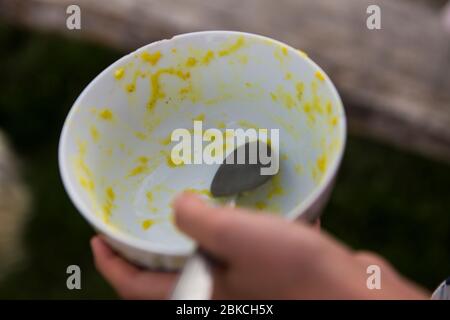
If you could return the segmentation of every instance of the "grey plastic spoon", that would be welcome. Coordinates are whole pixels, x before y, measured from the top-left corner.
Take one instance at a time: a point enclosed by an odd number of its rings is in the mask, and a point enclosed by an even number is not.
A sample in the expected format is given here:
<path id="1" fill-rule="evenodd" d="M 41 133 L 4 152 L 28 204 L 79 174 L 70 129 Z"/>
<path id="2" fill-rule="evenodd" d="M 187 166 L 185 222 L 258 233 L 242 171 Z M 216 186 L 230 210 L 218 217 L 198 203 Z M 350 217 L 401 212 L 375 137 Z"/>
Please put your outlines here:
<path id="1" fill-rule="evenodd" d="M 241 193 L 255 189 L 270 180 L 273 175 L 261 175 L 261 169 L 270 165 L 270 163 L 264 164 L 259 155 L 260 148 L 266 148 L 261 151 L 272 157 L 272 152 L 271 147 L 260 141 L 254 141 L 241 146 L 235 149 L 231 154 L 226 157 L 216 173 L 210 187 L 211 194 L 215 197 L 231 197 L 227 204 L 234 206 L 236 199 Z M 206 256 L 198 247 L 194 253 L 187 261 L 181 273 L 171 296 L 171 300 L 206 300 L 211 298 L 212 292 L 211 259 Z"/>

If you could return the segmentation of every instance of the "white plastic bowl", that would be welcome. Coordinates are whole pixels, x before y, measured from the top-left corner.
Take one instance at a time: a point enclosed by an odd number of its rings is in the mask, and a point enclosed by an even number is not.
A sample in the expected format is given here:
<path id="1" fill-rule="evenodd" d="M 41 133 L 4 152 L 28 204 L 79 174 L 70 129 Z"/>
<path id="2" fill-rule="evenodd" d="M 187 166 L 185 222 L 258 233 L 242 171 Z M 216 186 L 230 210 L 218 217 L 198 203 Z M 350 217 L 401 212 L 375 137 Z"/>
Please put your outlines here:
<path id="1" fill-rule="evenodd" d="M 180 268 L 193 247 L 192 241 L 179 232 L 173 224 L 170 202 L 176 194 L 186 189 L 193 189 L 205 195 L 218 165 L 189 165 L 175 166 L 168 158 L 173 144 L 169 141 L 172 130 L 178 128 L 192 129 L 194 119 L 204 121 L 204 128 L 263 128 L 280 130 L 280 147 L 281 169 L 276 179 L 240 199 L 240 205 L 273 211 L 291 220 L 301 216 L 310 220 L 317 217 L 326 201 L 344 150 L 346 135 L 346 122 L 342 102 L 333 84 L 324 72 L 302 52 L 277 41 L 261 36 L 247 33 L 223 31 L 211 31 L 185 34 L 147 45 L 115 62 L 92 81 L 76 100 L 65 122 L 60 141 L 59 162 L 63 182 L 70 197 L 83 216 L 122 255 L 141 266 L 171 270 Z"/>

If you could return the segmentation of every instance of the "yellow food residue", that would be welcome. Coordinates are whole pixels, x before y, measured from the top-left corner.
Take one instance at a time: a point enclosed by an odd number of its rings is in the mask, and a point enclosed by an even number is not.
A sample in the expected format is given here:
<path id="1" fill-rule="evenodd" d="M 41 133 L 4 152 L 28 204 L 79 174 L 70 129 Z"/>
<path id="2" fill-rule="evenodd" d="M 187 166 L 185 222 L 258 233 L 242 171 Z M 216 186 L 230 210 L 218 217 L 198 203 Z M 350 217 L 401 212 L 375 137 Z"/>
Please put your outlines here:
<path id="1" fill-rule="evenodd" d="M 222 121 L 221 121 L 217 123 L 217 127 L 220 129 L 224 129 L 226 126 L 224 122 Z"/>
<path id="2" fill-rule="evenodd" d="M 235 43 L 234 43 L 229 47 L 218 52 L 219 56 L 225 56 L 230 54 L 240 49 L 245 43 L 244 37 L 242 36 L 240 36 L 236 41 Z"/>
<path id="3" fill-rule="evenodd" d="M 176 76 L 183 80 L 188 80 L 190 77 L 190 73 L 179 70 L 172 68 L 165 68 L 157 71 L 150 76 L 151 95 L 147 105 L 148 110 L 152 111 L 156 105 L 156 102 L 160 99 L 164 98 L 165 94 L 162 90 L 160 83 L 160 75 L 166 74 Z"/>
<path id="4" fill-rule="evenodd" d="M 331 115 L 333 113 L 333 109 L 331 101 L 328 101 L 326 105 L 326 111 L 328 115 Z"/>
<path id="5" fill-rule="evenodd" d="M 296 83 L 296 90 L 297 94 L 297 98 L 300 102 L 303 98 L 304 90 L 304 84 L 303 82 L 300 82 Z"/>
<path id="6" fill-rule="evenodd" d="M 178 167 L 177 166 L 173 161 L 171 156 L 169 155 L 167 155 L 166 160 L 168 166 L 172 168 Z"/>
<path id="7" fill-rule="evenodd" d="M 321 81 L 325 81 L 325 76 L 322 72 L 318 71 L 315 73 L 315 77 Z"/>
<path id="8" fill-rule="evenodd" d="M 322 115 L 323 113 L 324 115 L 324 108 L 322 105 L 321 99 L 318 93 L 318 85 L 316 81 L 313 81 L 311 85 L 311 89 L 313 101 L 313 107 L 314 111 Z"/>
<path id="9" fill-rule="evenodd" d="M 206 114 L 202 113 L 198 115 L 191 120 L 195 121 L 204 121 L 205 117 L 205 115 Z"/>
<path id="10" fill-rule="evenodd" d="M 253 128 L 258 129 L 259 127 L 259 126 L 246 120 L 239 120 L 238 123 L 240 126 L 247 128 Z M 229 134 L 229 131 L 226 131 L 226 135 L 231 134 L 231 130 Z"/>
<path id="11" fill-rule="evenodd" d="M 126 91 L 129 93 L 130 93 L 134 92 L 136 87 L 134 83 L 129 83 L 131 84 L 127 84 L 125 87 Z"/>
<path id="12" fill-rule="evenodd" d="M 177 164 L 173 161 L 171 153 L 167 153 L 166 156 L 166 161 L 167 165 L 171 168 L 181 167 L 181 166 L 185 165 L 185 164 L 182 159 L 176 159 L 178 163 L 179 162 L 181 163 Z"/>
<path id="13" fill-rule="evenodd" d="M 132 169 L 131 170 L 128 175 L 128 177 L 132 177 L 135 176 L 148 172 L 148 165 L 149 159 L 146 157 L 143 156 L 136 159 L 136 160 L 138 163 L 138 165 Z"/>
<path id="14" fill-rule="evenodd" d="M 153 53 L 143 52 L 141 55 L 142 60 L 143 60 L 151 64 L 152 66 L 157 64 L 160 59 L 162 56 L 161 52 L 159 51 L 157 51 Z"/>
<path id="15" fill-rule="evenodd" d="M 336 126 L 338 123 L 338 117 L 334 116 L 332 117 L 331 117 L 330 121 L 330 125 L 332 126 Z"/>
<path id="16" fill-rule="evenodd" d="M 115 70 L 114 75 L 115 79 L 119 80 L 122 79 L 125 73 L 125 69 L 123 68 L 119 68 Z"/>
<path id="17" fill-rule="evenodd" d="M 87 144 L 84 140 L 84 142 L 79 142 L 78 145 L 79 155 L 76 162 L 77 168 L 79 172 L 78 176 L 80 184 L 83 188 L 90 192 L 93 192 L 95 188 L 94 180 L 92 172 L 88 166 L 85 161 L 85 159 L 87 148 Z"/>
<path id="18" fill-rule="evenodd" d="M 111 110 L 107 108 L 104 109 L 99 112 L 99 117 L 104 120 L 109 121 L 113 119 L 113 114 Z"/>
<path id="19" fill-rule="evenodd" d="M 202 62 L 203 64 L 207 65 L 212 61 L 210 60 L 214 59 L 214 52 L 210 50 L 208 50 L 204 56 L 203 55 Z"/>
<path id="20" fill-rule="evenodd" d="M 299 54 L 301 56 L 305 58 L 308 58 L 308 56 L 304 51 L 297 49 L 297 51 Z"/>
<path id="21" fill-rule="evenodd" d="M 287 47 L 282 47 L 282 51 L 283 55 L 287 56 L 288 55 L 288 51 Z"/>
<path id="22" fill-rule="evenodd" d="M 187 67 L 194 67 L 197 63 L 197 59 L 194 57 L 189 57 L 186 61 L 186 63 L 185 63 Z"/>
<path id="23" fill-rule="evenodd" d="M 142 221 L 141 225 L 142 229 L 147 230 L 155 223 L 155 221 L 151 219 L 146 219 Z"/>
<path id="24" fill-rule="evenodd" d="M 99 132 L 95 126 L 91 126 L 90 129 L 90 133 L 92 138 L 94 142 L 97 142 L 98 141 L 100 137 L 100 133 Z"/>
<path id="25" fill-rule="evenodd" d="M 285 193 L 283 188 L 281 185 L 281 179 L 279 173 L 278 175 L 277 175 L 271 180 L 271 184 L 267 197 L 267 199 L 271 199 L 275 196 L 279 196 L 284 194 Z"/>
<path id="26" fill-rule="evenodd" d="M 134 134 L 137 138 L 141 140 L 145 140 L 147 138 L 146 134 L 140 131 L 136 131 L 135 133 L 134 131 Z"/>
<path id="27" fill-rule="evenodd" d="M 209 189 L 198 189 L 192 188 L 188 188 L 183 191 L 188 192 L 189 192 L 201 195 L 207 195 L 205 196 L 211 197 L 212 195 Z"/>
<path id="28" fill-rule="evenodd" d="M 267 203 L 263 201 L 258 201 L 255 203 L 255 207 L 260 210 L 263 210 L 267 208 Z"/>
<path id="29" fill-rule="evenodd" d="M 166 146 L 170 144 L 172 142 L 171 138 L 171 134 L 170 132 L 167 136 L 167 137 L 164 138 L 159 141 L 161 144 Z"/>
<path id="30" fill-rule="evenodd" d="M 112 213 L 112 210 L 114 206 L 115 194 L 112 188 L 113 187 L 107 187 L 105 191 L 106 195 L 106 199 L 104 204 L 103 206 L 104 220 L 107 221 L 108 221 Z"/>
<path id="31" fill-rule="evenodd" d="M 326 171 L 327 167 L 327 158 L 326 154 L 323 154 L 317 158 L 316 163 L 317 167 L 322 174 Z"/>
<path id="32" fill-rule="evenodd" d="M 290 110 L 291 109 L 295 107 L 296 107 L 297 103 L 296 101 L 290 92 L 286 91 L 283 86 L 279 85 L 276 90 L 273 94 L 275 95 L 276 99 L 276 101 L 281 101 L 286 108 Z"/>

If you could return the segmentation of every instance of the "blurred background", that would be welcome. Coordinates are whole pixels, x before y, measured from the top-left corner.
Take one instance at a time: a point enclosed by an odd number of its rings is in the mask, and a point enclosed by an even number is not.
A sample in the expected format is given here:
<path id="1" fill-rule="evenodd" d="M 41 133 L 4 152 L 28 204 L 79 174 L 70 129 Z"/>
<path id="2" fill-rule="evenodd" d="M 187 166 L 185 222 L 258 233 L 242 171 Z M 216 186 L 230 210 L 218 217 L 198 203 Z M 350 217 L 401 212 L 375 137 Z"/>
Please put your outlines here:
<path id="1" fill-rule="evenodd" d="M 24 0 L 0 0 L 0 298 L 75 298 L 115 298 L 115 294 L 94 269 L 89 243 L 93 231 L 77 212 L 63 189 L 57 166 L 57 144 L 64 119 L 77 96 L 99 72 L 126 53 L 145 44 L 181 33 L 201 30 L 226 29 L 253 32 L 278 39 L 304 51 L 327 71 L 342 95 L 349 120 L 350 132 L 346 152 L 331 200 L 324 213 L 322 227 L 355 249 L 373 250 L 384 256 L 404 275 L 431 290 L 450 274 L 450 32 L 444 29 L 445 0 L 399 0 L 395 1 L 337 0 L 113 0 L 106 1 Z M 66 267 L 72 264 L 80 265 L 82 272 L 82 290 L 68 290 L 66 286 Z M 377 3 L 381 9 L 382 30 L 367 30 L 367 6 Z M 81 30 L 68 30 L 66 9 L 72 3 L 81 7 Z"/>

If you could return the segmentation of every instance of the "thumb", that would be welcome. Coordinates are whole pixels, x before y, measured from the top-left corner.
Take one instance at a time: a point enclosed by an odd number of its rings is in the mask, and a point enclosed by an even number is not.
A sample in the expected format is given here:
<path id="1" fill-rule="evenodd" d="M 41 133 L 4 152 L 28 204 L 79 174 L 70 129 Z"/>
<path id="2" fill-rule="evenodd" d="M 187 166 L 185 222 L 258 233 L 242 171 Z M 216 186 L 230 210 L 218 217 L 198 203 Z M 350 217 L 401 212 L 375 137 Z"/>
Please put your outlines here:
<path id="1" fill-rule="evenodd" d="M 258 256 L 265 256 L 269 254 L 277 256 L 287 251 L 279 249 L 300 245 L 305 253 L 307 248 L 316 246 L 319 234 L 316 230 L 301 223 L 292 223 L 273 215 L 236 208 L 224 207 L 214 207 L 209 205 L 197 196 L 189 193 L 184 193 L 176 198 L 174 202 L 175 216 L 176 223 L 181 230 L 198 242 L 200 246 L 216 257 L 229 264 L 234 262 L 251 260 Z"/>

